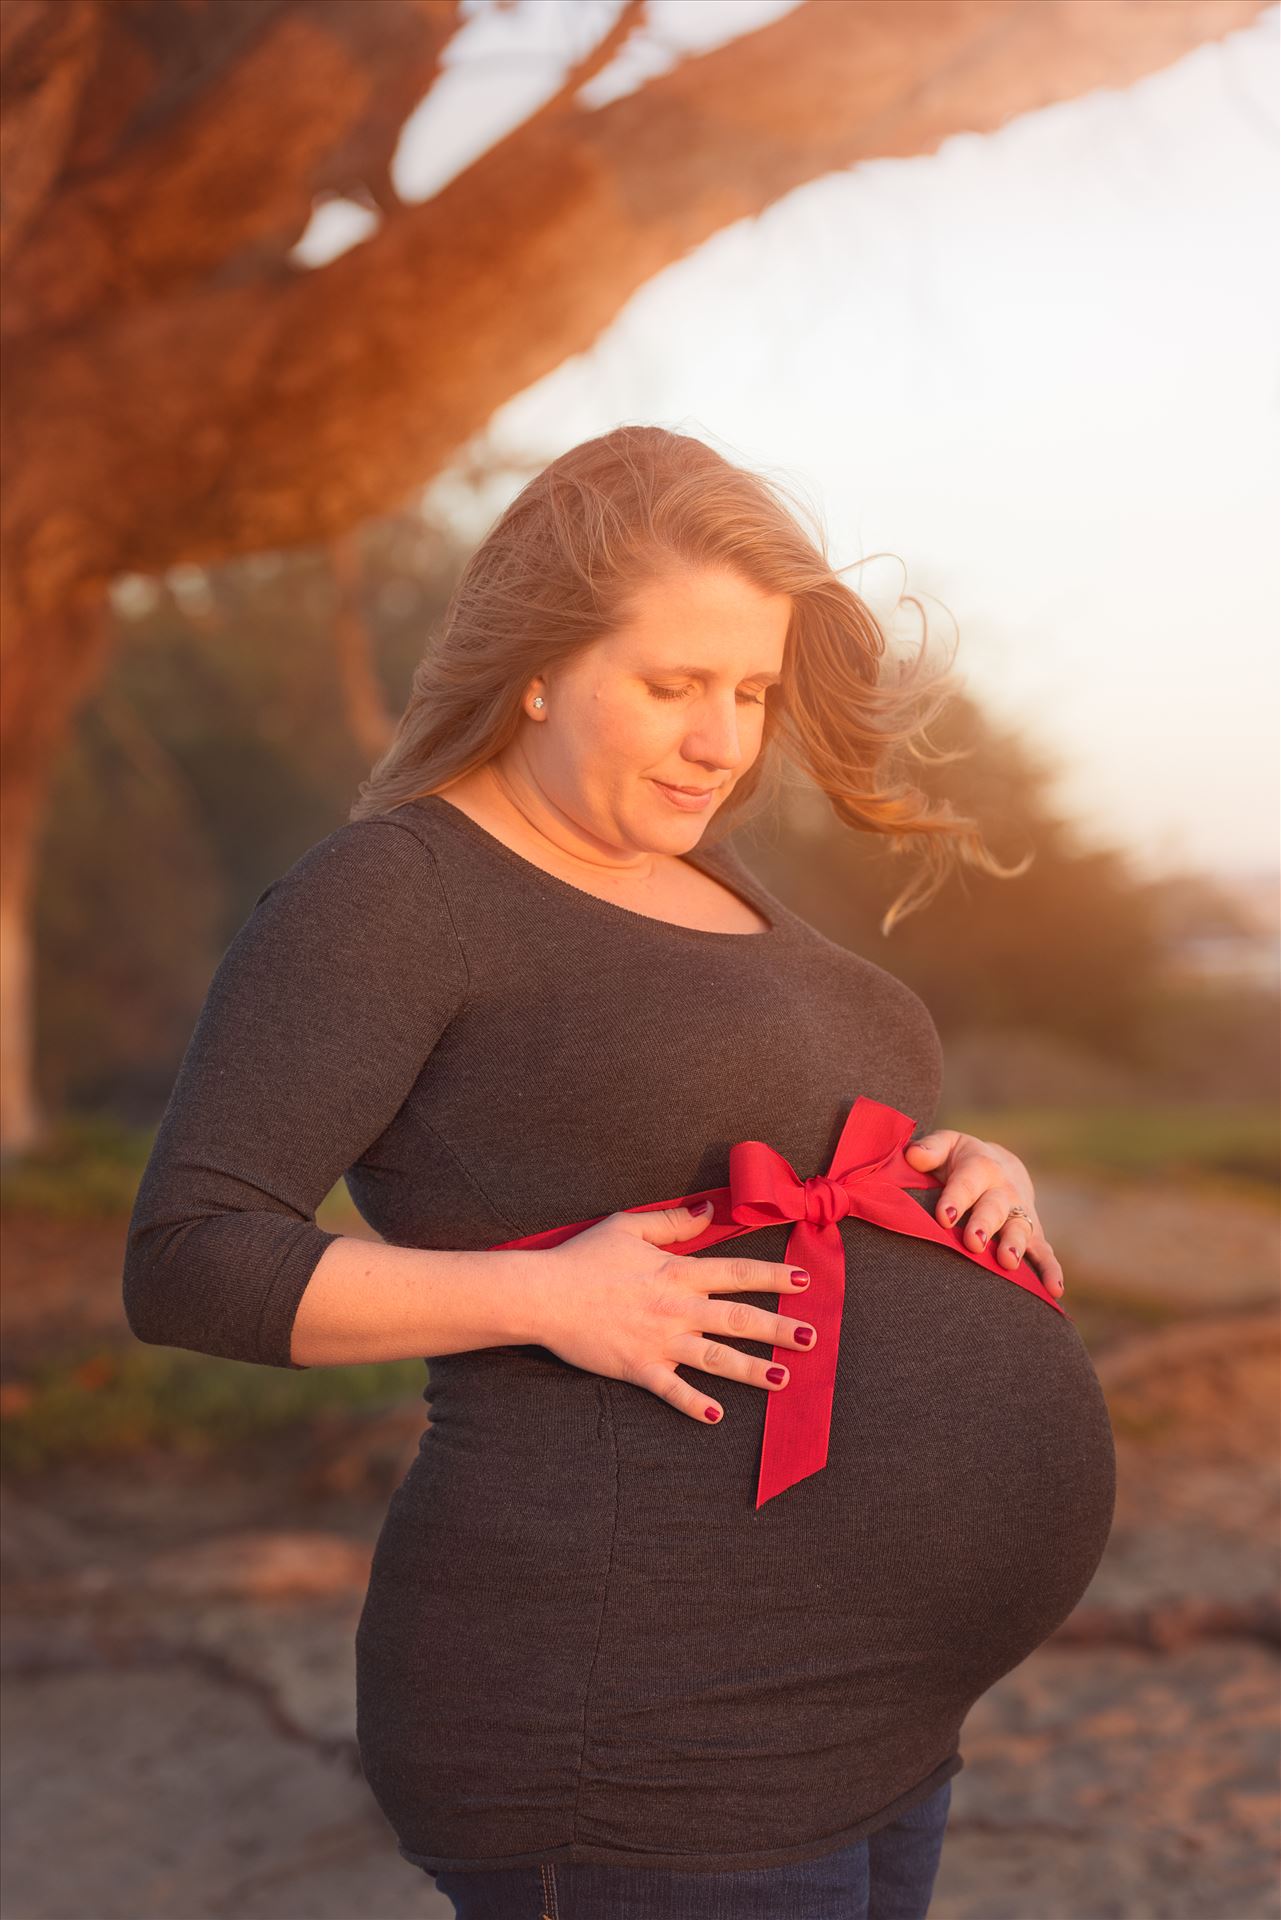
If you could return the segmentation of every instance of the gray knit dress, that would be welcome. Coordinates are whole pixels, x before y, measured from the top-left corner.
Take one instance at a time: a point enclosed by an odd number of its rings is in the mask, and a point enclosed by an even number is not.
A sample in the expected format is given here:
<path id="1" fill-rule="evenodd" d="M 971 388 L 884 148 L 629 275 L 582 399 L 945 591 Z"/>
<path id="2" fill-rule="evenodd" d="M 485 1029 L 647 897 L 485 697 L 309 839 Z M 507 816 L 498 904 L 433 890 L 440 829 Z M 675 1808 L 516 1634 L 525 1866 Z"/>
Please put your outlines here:
<path id="1" fill-rule="evenodd" d="M 944 1247 L 851 1217 L 839 1222 L 848 1273 L 827 1466 L 755 1509 L 767 1391 L 684 1368 L 726 1411 L 715 1426 L 676 1412 L 650 1391 L 581 1370 L 536 1344 L 488 1348 L 428 1360 L 424 1438 L 384 1517 L 356 1637 L 358 1745 L 366 1780 L 406 1859 L 429 1869 L 586 1862 L 724 1871 L 807 1860 L 854 1843 L 911 1809 L 963 1767 L 959 1734 L 970 1707 L 1065 1620 L 1092 1579 L 1110 1530 L 1116 1488 L 1112 1433 L 1101 1388 L 1075 1324 L 1035 1295 Z M 834 943 L 775 899 L 725 845 L 686 857 L 755 905 L 769 930 L 744 934 L 683 928 L 599 899 L 527 861 L 440 795 L 331 832 L 265 891 L 218 964 L 134 1203 L 124 1274 L 125 1310 L 139 1339 L 286 1368 L 295 1309 L 330 1235 L 314 1210 L 343 1175 L 362 1216 L 392 1245 L 472 1250 L 728 1180 L 728 1149 L 740 1138 L 767 1141 L 803 1176 L 826 1169 L 848 1107 L 862 1093 L 932 1126 L 943 1074 L 938 1032 L 920 998 L 886 969 Z M 686 1257 L 783 1259 L 789 1228 L 778 1224 Z M 776 1295 L 723 1295 L 770 1308 Z"/>

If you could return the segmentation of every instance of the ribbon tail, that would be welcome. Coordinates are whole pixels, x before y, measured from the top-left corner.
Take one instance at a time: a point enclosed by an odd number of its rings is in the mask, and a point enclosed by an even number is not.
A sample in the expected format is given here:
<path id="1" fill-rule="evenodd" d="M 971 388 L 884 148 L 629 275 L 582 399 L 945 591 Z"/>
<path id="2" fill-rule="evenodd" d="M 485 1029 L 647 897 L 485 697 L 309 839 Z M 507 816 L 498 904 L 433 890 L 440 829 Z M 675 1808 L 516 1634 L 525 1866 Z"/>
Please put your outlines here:
<path id="1" fill-rule="evenodd" d="M 817 1336 L 813 1350 L 775 1346 L 771 1359 L 789 1366 L 788 1385 L 768 1393 L 755 1509 L 827 1464 L 845 1285 L 844 1247 L 837 1228 L 799 1220 L 789 1236 L 784 1258 L 806 1268 L 813 1278 L 804 1295 L 779 1295 L 779 1314 L 813 1323 Z"/>

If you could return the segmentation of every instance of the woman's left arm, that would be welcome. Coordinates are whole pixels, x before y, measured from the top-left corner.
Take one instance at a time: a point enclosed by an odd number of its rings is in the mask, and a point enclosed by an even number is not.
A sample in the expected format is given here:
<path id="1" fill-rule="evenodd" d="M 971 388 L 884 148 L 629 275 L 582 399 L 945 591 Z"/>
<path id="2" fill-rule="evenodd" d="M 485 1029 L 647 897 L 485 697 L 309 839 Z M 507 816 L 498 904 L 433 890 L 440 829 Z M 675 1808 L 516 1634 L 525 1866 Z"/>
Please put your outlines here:
<path id="1" fill-rule="evenodd" d="M 1021 1159 L 1000 1145 L 949 1129 L 941 1129 L 926 1134 L 903 1150 L 911 1166 L 931 1171 L 944 1182 L 935 1202 L 935 1217 L 950 1227 L 968 1209 L 972 1209 L 962 1237 L 970 1248 L 980 1250 L 991 1238 L 1001 1263 L 1012 1270 L 1027 1253 L 1048 1291 L 1058 1296 L 1064 1292 L 1063 1271 L 1040 1225 L 1031 1178 Z M 1009 1211 L 1016 1204 L 1026 1209 L 1029 1219 Z"/>

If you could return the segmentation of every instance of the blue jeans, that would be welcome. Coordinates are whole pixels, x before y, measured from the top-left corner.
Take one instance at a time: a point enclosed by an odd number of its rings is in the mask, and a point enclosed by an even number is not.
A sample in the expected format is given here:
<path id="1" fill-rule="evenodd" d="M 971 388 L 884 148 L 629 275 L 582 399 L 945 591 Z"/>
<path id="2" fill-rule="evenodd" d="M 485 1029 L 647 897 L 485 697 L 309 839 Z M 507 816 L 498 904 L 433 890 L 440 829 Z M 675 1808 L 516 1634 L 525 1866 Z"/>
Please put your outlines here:
<path id="1" fill-rule="evenodd" d="M 951 1778 L 929 1798 L 868 1838 L 816 1859 L 773 1867 L 717 1872 L 686 1872 L 646 1867 L 550 1863 L 503 1869 L 436 1870 L 431 1876 L 454 1905 L 456 1920 L 783 1920 L 925 1920 L 936 1876 L 951 1802 Z"/>

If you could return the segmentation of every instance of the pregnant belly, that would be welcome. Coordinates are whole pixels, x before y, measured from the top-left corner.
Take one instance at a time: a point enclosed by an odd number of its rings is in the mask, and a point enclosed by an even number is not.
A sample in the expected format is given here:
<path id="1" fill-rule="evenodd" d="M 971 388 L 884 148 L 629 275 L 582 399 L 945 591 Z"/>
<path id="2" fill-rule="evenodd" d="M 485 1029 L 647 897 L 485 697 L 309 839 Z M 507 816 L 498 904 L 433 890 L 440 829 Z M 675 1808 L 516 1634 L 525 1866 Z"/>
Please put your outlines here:
<path id="1" fill-rule="evenodd" d="M 753 1510 L 764 1415 L 762 1390 L 687 1369 L 687 1376 L 723 1403 L 726 1417 L 715 1429 L 674 1432 L 670 1410 L 647 1408 L 641 1395 L 615 1402 L 629 1503 L 628 1539 L 637 1578 L 671 1581 L 671 1563 L 697 1541 L 700 1567 L 765 1598 L 776 1619 L 805 1620 L 807 1644 L 834 1675 L 859 1660 L 903 1661 L 956 1701 L 969 1703 L 1052 1633 L 1079 1601 L 1101 1559 L 1112 1522 L 1116 1488 L 1113 1438 L 1104 1395 L 1077 1327 L 1041 1299 L 944 1248 L 851 1219 L 841 1222 L 847 1273 L 828 1462 L 821 1471 Z M 751 1257 L 781 1259 L 786 1233 L 770 1228 L 733 1244 Z M 749 1353 L 769 1355 L 765 1344 L 734 1341 Z"/>
<path id="2" fill-rule="evenodd" d="M 471 1858 L 510 1855 L 522 1833 L 543 1849 L 576 1806 L 579 1830 L 606 1845 L 689 1851 L 685 1808 L 699 1794 L 724 1850 L 766 1848 L 836 1833 L 914 1789 L 953 1755 L 962 1720 L 977 1698 L 1053 1632 L 1081 1598 L 1105 1549 L 1116 1491 L 1112 1435 L 1103 1393 L 1075 1325 L 1043 1301 L 948 1250 L 849 1219 L 841 1223 L 847 1278 L 828 1465 L 755 1510 L 765 1391 L 686 1367 L 681 1372 L 726 1408 L 715 1428 L 680 1415 L 647 1390 L 590 1376 L 541 1349 L 497 1349 L 432 1363 L 431 1433 L 386 1517 L 358 1639 L 358 1729 L 367 1778 L 409 1848 Z M 770 1227 L 733 1243 L 746 1257 L 782 1260 L 787 1231 Z M 768 1356 L 769 1345 L 733 1340 L 742 1351 Z M 771 1295 L 721 1295 L 773 1307 Z"/>

